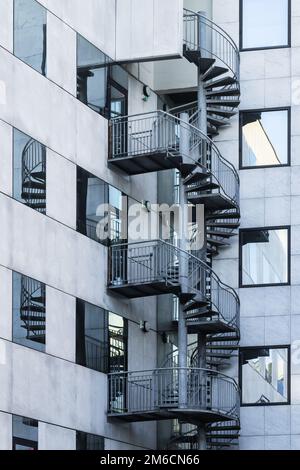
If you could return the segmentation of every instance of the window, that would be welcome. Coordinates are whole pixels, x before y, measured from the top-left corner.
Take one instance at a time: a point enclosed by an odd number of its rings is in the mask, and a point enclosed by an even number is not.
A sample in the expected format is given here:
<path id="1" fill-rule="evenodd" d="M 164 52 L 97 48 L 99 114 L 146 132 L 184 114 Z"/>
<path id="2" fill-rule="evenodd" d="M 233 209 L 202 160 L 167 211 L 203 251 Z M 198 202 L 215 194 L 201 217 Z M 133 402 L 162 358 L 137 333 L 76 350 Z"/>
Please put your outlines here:
<path id="1" fill-rule="evenodd" d="M 127 367 L 127 321 L 120 316 L 88 303 L 81 300 L 77 299 L 76 310 L 76 363 L 103 373 L 124 371 Z"/>
<path id="2" fill-rule="evenodd" d="M 128 202 L 127 198 L 122 192 L 79 167 L 77 169 L 77 230 L 81 233 L 96 241 L 104 244 L 121 242 L 127 240 L 127 210 Z"/>
<path id="3" fill-rule="evenodd" d="M 289 348 L 285 346 L 272 347 L 240 348 L 240 382 L 242 386 L 242 405 L 261 405 L 288 404 L 290 391 L 289 380 L 289 364 L 290 360 L 289 355 Z"/>
<path id="4" fill-rule="evenodd" d="M 46 333 L 46 289 L 45 284 L 18 273 L 13 272 L 13 342 L 41 351 L 45 351 Z"/>
<path id="5" fill-rule="evenodd" d="M 242 50 L 260 49 L 282 47 L 290 47 L 290 30 L 291 4 L 290 0 L 240 0 L 241 20 L 241 35 L 240 42 Z"/>
<path id="6" fill-rule="evenodd" d="M 76 434 L 76 450 L 104 450 L 104 437 L 100 436 L 77 431 Z"/>
<path id="7" fill-rule="evenodd" d="M 283 109 L 242 111 L 240 114 L 240 135 L 241 139 L 240 144 L 240 168 L 249 168 L 290 165 L 290 108 Z"/>
<path id="8" fill-rule="evenodd" d="M 246 229 L 240 230 L 240 287 L 289 284 L 289 265 L 290 243 L 290 230 L 287 226 L 283 228 L 264 228 Z"/>
<path id="9" fill-rule="evenodd" d="M 14 0 L 14 55 L 45 76 L 46 72 L 47 27 L 47 12 L 45 8 L 40 5 L 36 0 Z"/>
<path id="10" fill-rule="evenodd" d="M 12 428 L 13 442 L 12 449 L 24 451 L 29 450 L 38 450 L 38 421 L 31 419 L 23 417 L 13 415 L 12 420 Z"/>
<path id="11" fill-rule="evenodd" d="M 13 197 L 27 206 L 44 214 L 46 213 L 46 150 L 45 146 L 18 130 L 14 128 L 13 135 Z"/>
<path id="12" fill-rule="evenodd" d="M 100 114 L 108 116 L 107 99 L 108 73 L 108 68 L 109 58 L 95 46 L 78 34 L 77 37 L 77 95 L 78 99 Z"/>

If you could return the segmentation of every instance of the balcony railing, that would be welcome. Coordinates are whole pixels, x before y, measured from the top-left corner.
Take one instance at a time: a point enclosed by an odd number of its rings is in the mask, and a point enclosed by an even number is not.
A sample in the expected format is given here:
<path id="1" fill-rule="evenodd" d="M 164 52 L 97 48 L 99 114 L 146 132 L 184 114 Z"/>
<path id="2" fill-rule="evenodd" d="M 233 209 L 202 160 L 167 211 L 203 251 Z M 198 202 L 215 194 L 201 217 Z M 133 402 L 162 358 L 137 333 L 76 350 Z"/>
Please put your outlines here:
<path id="1" fill-rule="evenodd" d="M 109 414 L 117 416 L 124 414 L 135 414 L 151 412 L 158 412 L 165 409 L 197 410 L 219 414 L 228 419 L 238 418 L 239 408 L 239 391 L 236 382 L 231 378 L 218 372 L 207 369 L 195 368 L 166 368 L 160 369 L 109 374 Z M 186 393 L 183 397 L 180 391 L 179 382 L 184 373 L 186 380 Z"/>
<path id="2" fill-rule="evenodd" d="M 161 282 L 171 286 L 178 286 L 184 291 L 188 291 L 194 293 L 198 296 L 207 300 L 211 307 L 225 323 L 239 328 L 239 313 L 240 307 L 239 298 L 235 290 L 223 283 L 211 268 L 198 258 L 191 254 L 162 240 L 149 241 L 114 245 L 110 247 L 110 266 L 108 283 L 110 287 L 117 286 L 142 285 L 148 283 L 157 283 Z M 181 276 L 180 272 L 183 265 L 187 271 L 185 276 Z"/>
<path id="3" fill-rule="evenodd" d="M 146 155 L 152 156 L 157 155 L 164 159 L 167 154 L 180 156 L 183 163 L 193 164 L 209 174 L 218 187 L 215 191 L 221 193 L 237 206 L 239 205 L 239 176 L 233 165 L 225 159 L 211 139 L 192 124 L 182 121 L 178 117 L 162 111 L 156 111 L 148 113 L 117 118 L 110 120 L 111 143 L 109 160 Z M 189 143 L 184 153 L 181 148 L 181 137 Z"/>

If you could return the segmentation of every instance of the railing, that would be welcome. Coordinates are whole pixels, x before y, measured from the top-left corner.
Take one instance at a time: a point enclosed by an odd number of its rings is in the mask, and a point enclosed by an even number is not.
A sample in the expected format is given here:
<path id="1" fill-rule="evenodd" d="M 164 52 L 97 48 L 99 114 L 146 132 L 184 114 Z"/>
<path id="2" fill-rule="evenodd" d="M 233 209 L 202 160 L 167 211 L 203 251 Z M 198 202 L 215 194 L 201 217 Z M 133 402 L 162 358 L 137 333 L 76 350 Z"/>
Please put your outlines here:
<path id="1" fill-rule="evenodd" d="M 238 328 L 239 324 L 239 310 L 240 306 L 238 296 L 232 288 L 223 283 L 210 267 L 198 258 L 191 254 L 162 240 L 149 241 L 114 245 L 110 247 L 110 266 L 108 282 L 110 286 L 151 283 L 158 282 L 163 282 L 171 286 L 177 286 L 186 291 L 192 292 L 209 302 L 213 310 L 227 323 Z M 182 269 L 187 272 L 184 276 L 180 275 Z"/>
<path id="2" fill-rule="evenodd" d="M 187 49 L 188 50 L 201 52 L 201 56 L 207 58 L 215 58 L 219 60 L 228 67 L 235 77 L 239 80 L 239 69 L 240 59 L 238 47 L 233 40 L 223 29 L 206 17 L 184 8 L 184 44 Z"/>
<path id="3" fill-rule="evenodd" d="M 172 155 L 176 154 L 181 156 L 184 163 L 195 164 L 210 175 L 218 187 L 217 191 L 223 194 L 237 206 L 239 203 L 239 176 L 233 165 L 224 158 L 212 140 L 192 123 L 187 123 L 175 116 L 162 111 L 157 111 L 148 113 L 112 119 L 110 123 L 111 140 L 110 159 L 130 157 L 146 155 L 161 154 L 161 159 L 165 158 L 166 153 Z M 183 155 L 180 147 L 181 135 L 185 141 L 188 136 L 188 147 Z"/>
<path id="4" fill-rule="evenodd" d="M 152 370 L 109 374 L 109 414 L 140 413 L 159 411 L 163 409 L 182 408 L 209 411 L 227 416 L 233 419 L 238 417 L 239 391 L 236 382 L 231 378 L 225 375 L 208 369 L 194 368 L 165 368 Z M 179 376 L 186 375 L 187 391 L 185 398 L 179 397 Z"/>

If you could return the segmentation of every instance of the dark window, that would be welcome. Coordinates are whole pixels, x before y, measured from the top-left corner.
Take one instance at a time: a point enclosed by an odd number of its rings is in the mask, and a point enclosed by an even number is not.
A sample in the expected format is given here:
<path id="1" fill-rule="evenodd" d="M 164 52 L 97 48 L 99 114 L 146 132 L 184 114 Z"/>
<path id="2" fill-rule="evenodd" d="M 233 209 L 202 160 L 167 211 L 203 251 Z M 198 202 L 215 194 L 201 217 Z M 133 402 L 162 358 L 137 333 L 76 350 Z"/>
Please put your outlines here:
<path id="1" fill-rule="evenodd" d="M 289 383 L 289 364 L 290 360 L 289 355 L 289 348 L 283 346 L 266 347 L 246 348 L 240 349 L 240 382 L 242 386 L 242 405 L 248 405 L 287 404 L 289 401 L 290 388 Z"/>
<path id="2" fill-rule="evenodd" d="M 77 169 L 77 230 L 81 233 L 96 241 L 106 244 L 124 241 L 127 239 L 127 207 L 128 203 L 127 198 L 122 192 L 79 167 Z"/>
<path id="3" fill-rule="evenodd" d="M 282 47 L 288 47 L 290 44 L 290 25 L 291 9 L 290 0 L 240 0 L 241 16 L 242 27 L 241 28 L 241 49 L 245 50 L 250 49 L 258 49 Z"/>
<path id="4" fill-rule="evenodd" d="M 128 115 L 128 74 L 122 67 L 118 66 L 111 66 L 109 69 L 109 79 L 108 96 L 109 118 L 115 118 Z"/>
<path id="5" fill-rule="evenodd" d="M 13 197 L 28 206 L 42 213 L 46 214 L 46 150 L 45 146 L 18 130 L 14 128 L 13 135 Z"/>
<path id="6" fill-rule="evenodd" d="M 38 450 L 38 421 L 31 419 L 14 415 L 13 414 L 12 421 L 12 426 L 13 444 L 12 446 L 13 450 Z"/>
<path id="7" fill-rule="evenodd" d="M 100 436 L 77 431 L 76 434 L 76 450 L 104 450 L 104 437 Z"/>
<path id="8" fill-rule="evenodd" d="M 107 116 L 108 114 L 108 99 L 107 95 L 108 81 L 108 68 L 109 58 L 95 46 L 78 34 L 77 37 L 77 93 L 78 99 L 100 114 Z"/>
<path id="9" fill-rule="evenodd" d="M 109 312 L 101 308 L 77 299 L 76 310 L 76 362 L 83 366 L 105 373 L 125 370 L 127 365 L 127 321 L 120 316 Z"/>
<path id="10" fill-rule="evenodd" d="M 271 228 L 249 229 L 244 229 L 240 231 L 240 287 L 289 284 L 290 229 L 286 227 L 282 228 Z"/>
<path id="11" fill-rule="evenodd" d="M 290 109 L 277 109 L 275 110 L 261 110 L 245 111 L 240 113 L 241 137 L 240 150 L 241 154 L 240 163 L 240 168 L 264 167 L 286 165 L 290 163 Z"/>
<path id="12" fill-rule="evenodd" d="M 47 37 L 47 12 L 45 8 L 40 5 L 36 0 L 14 0 L 14 54 L 23 61 L 45 76 L 46 74 L 46 59 Z"/>
<path id="13" fill-rule="evenodd" d="M 41 351 L 45 351 L 46 331 L 46 289 L 45 284 L 13 271 L 13 342 Z"/>

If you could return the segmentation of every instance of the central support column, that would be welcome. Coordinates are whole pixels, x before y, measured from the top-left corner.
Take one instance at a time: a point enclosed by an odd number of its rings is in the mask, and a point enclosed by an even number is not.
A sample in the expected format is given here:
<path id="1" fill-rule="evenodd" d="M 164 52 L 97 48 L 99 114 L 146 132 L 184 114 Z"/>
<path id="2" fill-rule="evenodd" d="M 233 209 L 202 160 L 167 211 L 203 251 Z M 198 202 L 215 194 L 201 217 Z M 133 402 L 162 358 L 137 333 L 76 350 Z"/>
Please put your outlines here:
<path id="1" fill-rule="evenodd" d="M 180 209 L 180 227 L 179 248 L 184 251 L 179 253 L 179 276 L 181 288 L 181 292 L 184 294 L 189 292 L 189 287 L 188 272 L 189 268 L 188 263 L 188 254 L 184 252 L 188 251 L 189 240 L 187 239 L 188 232 L 189 214 L 187 197 L 182 175 L 180 177 L 179 195 Z M 188 393 L 187 354 L 187 331 L 183 300 L 179 298 L 180 302 L 179 308 L 178 331 L 179 371 L 179 407 L 184 409 L 187 405 Z M 180 118 L 182 123 L 180 127 L 180 151 L 182 158 L 183 164 L 189 164 L 189 136 L 188 127 L 189 117 L 187 113 L 181 113 Z"/>

